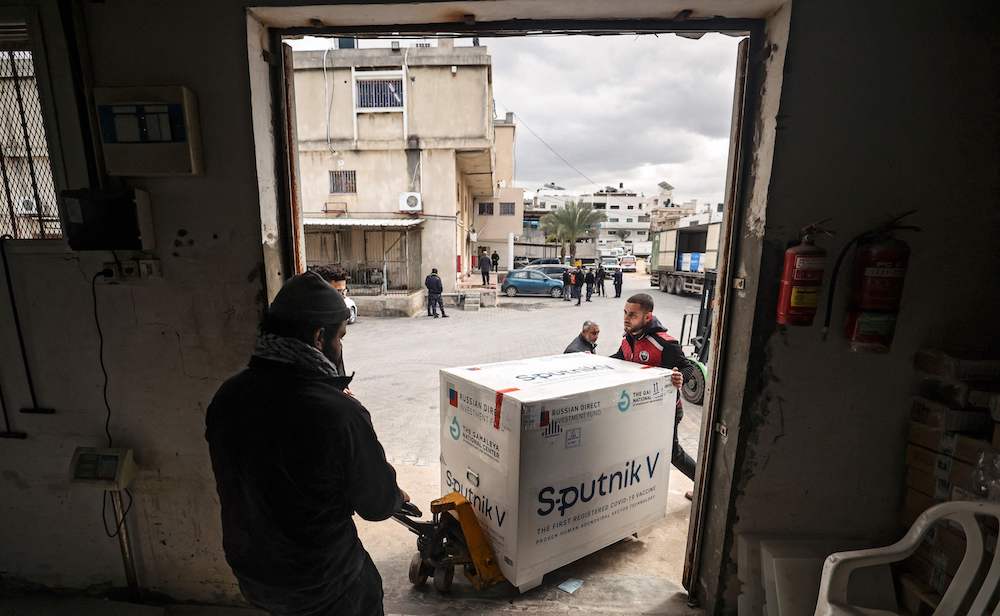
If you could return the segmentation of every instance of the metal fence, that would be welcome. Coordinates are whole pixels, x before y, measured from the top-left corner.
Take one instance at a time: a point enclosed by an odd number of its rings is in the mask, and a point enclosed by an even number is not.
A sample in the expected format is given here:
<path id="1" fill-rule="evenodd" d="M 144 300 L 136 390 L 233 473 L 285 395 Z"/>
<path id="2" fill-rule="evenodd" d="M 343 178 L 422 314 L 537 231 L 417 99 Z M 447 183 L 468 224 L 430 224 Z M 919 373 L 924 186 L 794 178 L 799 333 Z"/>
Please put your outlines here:
<path id="1" fill-rule="evenodd" d="M 54 182 L 32 55 L 25 42 L 23 49 L 0 48 L 0 234 L 7 234 L 19 239 L 50 239 L 62 236 Z"/>
<path id="2" fill-rule="evenodd" d="M 401 108 L 403 104 L 403 81 L 400 77 L 395 78 L 361 79 L 357 80 L 357 107 L 363 109 L 386 109 Z"/>
<path id="3" fill-rule="evenodd" d="M 368 230 L 355 229 L 331 231 L 306 231 L 306 254 L 308 266 L 331 265 L 337 266 L 347 271 L 349 293 L 359 296 L 388 295 L 404 295 L 421 289 L 421 250 L 420 231 Z"/>

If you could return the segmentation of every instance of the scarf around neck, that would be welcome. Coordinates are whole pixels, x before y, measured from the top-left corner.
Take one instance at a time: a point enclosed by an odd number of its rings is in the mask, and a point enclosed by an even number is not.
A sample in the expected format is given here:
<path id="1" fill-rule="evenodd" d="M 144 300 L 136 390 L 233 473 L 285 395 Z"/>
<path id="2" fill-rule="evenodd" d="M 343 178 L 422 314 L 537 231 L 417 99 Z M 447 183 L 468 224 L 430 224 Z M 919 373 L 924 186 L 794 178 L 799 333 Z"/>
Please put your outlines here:
<path id="1" fill-rule="evenodd" d="M 335 377 L 340 376 L 336 367 L 324 354 L 314 347 L 297 339 L 277 336 L 272 334 L 259 334 L 252 356 L 298 367 L 306 371 L 329 377 Z"/>

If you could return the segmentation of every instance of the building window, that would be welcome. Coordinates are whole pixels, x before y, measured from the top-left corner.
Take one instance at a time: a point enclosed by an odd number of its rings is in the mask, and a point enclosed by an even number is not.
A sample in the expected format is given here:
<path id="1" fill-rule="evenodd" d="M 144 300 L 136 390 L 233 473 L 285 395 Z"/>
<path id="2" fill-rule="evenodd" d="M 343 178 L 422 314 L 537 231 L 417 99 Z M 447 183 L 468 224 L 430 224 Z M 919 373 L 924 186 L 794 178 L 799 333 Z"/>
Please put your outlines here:
<path id="1" fill-rule="evenodd" d="M 356 85 L 357 109 L 403 109 L 403 80 L 400 76 L 388 78 L 358 78 Z"/>
<path id="2" fill-rule="evenodd" d="M 621 208 L 620 207 L 619 205 L 611 205 L 609 209 L 617 210 Z"/>
<path id="3" fill-rule="evenodd" d="M 636 209 L 634 205 L 630 205 L 626 208 L 630 210 Z"/>
<path id="4" fill-rule="evenodd" d="M 638 235 L 643 236 L 647 235 L 647 232 L 644 230 L 639 230 L 637 233 Z"/>
<path id="5" fill-rule="evenodd" d="M 641 222 L 650 222 L 650 216 L 646 215 L 647 216 L 639 216 L 638 221 Z"/>
<path id="6" fill-rule="evenodd" d="M 615 223 L 619 222 L 619 218 L 608 218 L 608 222 L 612 222 Z"/>
<path id="7" fill-rule="evenodd" d="M 604 210 L 606 209 L 606 205 L 602 203 L 595 203 L 593 207 L 593 209 L 598 210 Z"/>
<path id="8" fill-rule="evenodd" d="M 494 213 L 494 204 L 491 202 L 480 202 L 478 206 L 478 212 L 480 216 L 493 215 Z"/>
<path id="9" fill-rule="evenodd" d="M 515 216 L 515 204 L 512 202 L 500 202 L 500 216 Z"/>
<path id="10" fill-rule="evenodd" d="M 722 203 L 718 203 L 717 206 L 717 212 L 722 212 L 724 207 L 724 204 Z"/>
<path id="11" fill-rule="evenodd" d="M 557 209 L 557 205 L 554 204 L 550 206 L 551 211 L 552 210 L 556 210 Z"/>
<path id="12" fill-rule="evenodd" d="M 353 169 L 348 171 L 330 171 L 330 194 L 341 193 L 349 193 L 353 194 L 357 192 L 356 187 L 356 173 Z"/>
<path id="13" fill-rule="evenodd" d="M 13 23 L 5 27 L 5 47 L 0 53 L 0 113 L 5 119 L 0 132 L 3 143 L 0 152 L 0 166 L 3 170 L 0 180 L 0 234 L 8 234 L 17 239 L 51 239 L 63 237 L 56 198 L 56 189 L 48 149 L 48 142 L 43 119 L 42 110 L 27 23 Z"/>
<path id="14" fill-rule="evenodd" d="M 634 219 L 632 218 L 626 218 L 626 222 L 629 223 L 635 222 L 634 221 Z"/>

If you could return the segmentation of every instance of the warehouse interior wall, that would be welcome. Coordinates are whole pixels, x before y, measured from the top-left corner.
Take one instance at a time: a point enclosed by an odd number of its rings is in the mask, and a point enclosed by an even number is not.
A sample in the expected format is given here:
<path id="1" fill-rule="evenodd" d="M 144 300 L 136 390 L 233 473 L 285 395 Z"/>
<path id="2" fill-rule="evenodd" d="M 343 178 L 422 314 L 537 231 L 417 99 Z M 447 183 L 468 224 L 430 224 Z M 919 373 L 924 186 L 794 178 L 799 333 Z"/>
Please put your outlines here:
<path id="1" fill-rule="evenodd" d="M 753 300 L 753 328 L 728 332 L 750 345 L 736 455 L 726 543 L 705 546 L 723 560 L 720 597 L 726 610 L 736 609 L 736 536 L 740 533 L 867 537 L 876 542 L 897 540 L 902 533 L 897 522 L 905 484 L 903 466 L 915 350 L 930 347 L 996 353 L 1000 330 L 995 314 L 1000 298 L 996 274 L 1000 259 L 1000 169 L 997 58 L 999 24 L 995 10 L 982 3 L 914 2 L 903 9 L 891 2 L 830 3 L 794 1 L 775 134 L 773 163 L 763 217 L 752 205 L 743 232 L 763 236 L 759 282 Z M 774 323 L 783 251 L 804 225 L 829 217 L 837 237 L 819 240 L 831 255 L 823 294 L 828 293 L 833 258 L 851 237 L 911 208 L 920 211 L 908 220 L 924 231 L 901 234 L 912 250 L 894 345 L 887 355 L 851 353 L 842 335 L 850 277 L 846 266 L 837 291 L 829 340 L 821 342 L 819 318 L 814 326 L 778 331 Z"/>
<path id="2" fill-rule="evenodd" d="M 891 538 L 901 490 L 904 435 L 913 351 L 925 345 L 984 344 L 1000 333 L 989 312 L 1000 297 L 988 274 L 996 271 L 998 165 L 994 20 L 974 6 L 921 1 L 902 9 L 895 3 L 823 3 L 800 0 L 775 12 L 773 2 L 710 3 L 719 15 L 770 17 L 770 55 L 750 59 L 773 67 L 765 81 L 754 144 L 754 189 L 742 222 L 736 274 L 748 282 L 734 300 L 730 337 L 732 354 L 750 361 L 730 361 L 720 403 L 730 433 L 712 472 L 735 480 L 734 489 L 712 495 L 703 563 L 717 577 L 699 582 L 711 609 L 735 609 L 734 533 L 777 530 L 807 534 L 860 533 Z M 97 286 L 116 442 L 135 449 L 140 469 L 130 521 L 143 585 L 179 599 L 227 603 L 240 598 L 222 552 L 217 498 L 203 435 L 205 406 L 220 382 L 245 364 L 272 281 L 281 271 L 266 268 L 274 169 L 265 161 L 272 125 L 254 112 L 265 80 L 253 44 L 267 45 L 241 0 L 172 4 L 113 0 L 82 4 L 96 85 L 187 84 L 198 96 L 205 163 L 204 176 L 136 180 L 151 196 L 163 281 Z M 0 441 L 0 569 L 6 577 L 52 587 L 82 588 L 122 581 L 117 544 L 102 534 L 100 492 L 68 483 L 68 463 L 74 447 L 103 445 L 104 416 L 90 280 L 111 254 L 69 252 L 61 242 L 13 245 L 11 267 L 41 402 L 57 410 L 52 416 L 19 415 L 28 398 L 17 352 L 0 353 L 0 376 L 16 428 L 29 433 L 25 441 Z M 780 333 L 774 327 L 780 254 L 802 225 L 831 215 L 840 235 L 823 243 L 834 253 L 848 237 L 892 213 L 918 206 L 923 233 L 906 236 L 913 250 L 895 345 L 889 355 L 851 355 L 838 335 L 821 344 L 818 326 Z M 464 2 L 464 6 L 539 18 L 613 10 L 607 16 L 670 18 L 680 2 L 549 2 Z M 71 111 L 77 103 L 65 89 L 55 92 L 66 168 L 79 167 L 84 156 Z M 61 28 L 55 2 L 40 1 L 55 81 L 69 51 L 58 48 Z M 8 305 L 0 301 L 0 344 L 17 349 Z M 83 186 L 84 175 L 68 173 L 68 189 Z M 838 300 L 834 333 L 842 326 L 843 301 Z"/>

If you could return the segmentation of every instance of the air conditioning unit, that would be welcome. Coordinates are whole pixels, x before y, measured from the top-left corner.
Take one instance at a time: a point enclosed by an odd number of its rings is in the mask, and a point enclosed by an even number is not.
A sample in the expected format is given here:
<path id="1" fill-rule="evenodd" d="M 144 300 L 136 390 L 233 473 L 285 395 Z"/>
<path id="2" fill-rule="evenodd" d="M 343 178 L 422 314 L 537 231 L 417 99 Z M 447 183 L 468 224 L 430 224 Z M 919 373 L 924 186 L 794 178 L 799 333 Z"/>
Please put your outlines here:
<path id="1" fill-rule="evenodd" d="M 20 215 L 38 215 L 38 209 L 37 204 L 34 199 L 26 197 L 15 202 L 14 209 L 15 214 Z"/>
<path id="2" fill-rule="evenodd" d="M 405 192 L 399 194 L 399 208 L 400 212 L 411 213 L 422 212 L 422 201 L 420 193 L 412 192 Z"/>

